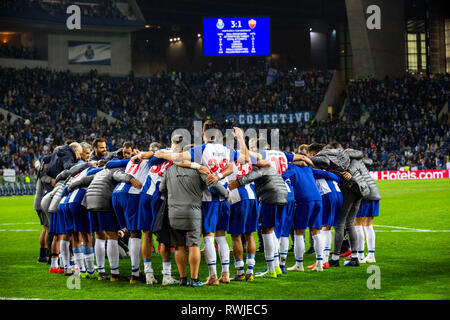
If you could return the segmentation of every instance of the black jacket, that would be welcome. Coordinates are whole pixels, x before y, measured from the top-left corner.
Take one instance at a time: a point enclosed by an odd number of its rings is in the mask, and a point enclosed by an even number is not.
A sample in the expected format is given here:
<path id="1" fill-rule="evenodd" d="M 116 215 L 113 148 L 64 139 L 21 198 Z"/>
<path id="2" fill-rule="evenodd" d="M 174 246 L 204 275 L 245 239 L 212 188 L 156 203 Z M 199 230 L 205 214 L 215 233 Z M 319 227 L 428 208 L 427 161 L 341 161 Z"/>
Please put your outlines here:
<path id="1" fill-rule="evenodd" d="M 77 161 L 75 153 L 69 145 L 64 145 L 56 150 L 52 155 L 50 162 L 48 166 L 47 173 L 51 178 L 56 178 L 59 173 L 66 169 L 68 169 L 74 165 Z"/>

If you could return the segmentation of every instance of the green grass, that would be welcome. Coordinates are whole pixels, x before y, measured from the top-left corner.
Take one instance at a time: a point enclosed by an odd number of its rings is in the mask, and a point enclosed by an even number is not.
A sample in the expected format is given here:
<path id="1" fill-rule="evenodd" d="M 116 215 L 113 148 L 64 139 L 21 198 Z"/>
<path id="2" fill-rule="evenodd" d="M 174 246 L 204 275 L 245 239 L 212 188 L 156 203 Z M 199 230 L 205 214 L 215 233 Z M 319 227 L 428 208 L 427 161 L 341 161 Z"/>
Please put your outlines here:
<path id="1" fill-rule="evenodd" d="M 81 290 L 69 290 L 66 285 L 67 277 L 48 273 L 48 265 L 35 262 L 39 253 L 38 240 L 40 227 L 37 216 L 33 209 L 33 197 L 0 198 L 0 263 L 0 297 L 55 299 L 225 299 L 424 299 L 450 299 L 450 244 L 448 232 L 404 232 L 390 232 L 395 229 L 384 227 L 375 227 L 376 232 L 376 264 L 381 270 L 381 289 L 369 290 L 366 285 L 368 265 L 352 268 L 341 267 L 326 270 L 320 274 L 307 270 L 303 273 L 289 273 L 278 279 L 257 279 L 252 283 L 234 283 L 217 287 L 189 288 L 138 285 L 132 286 L 127 283 L 113 283 L 94 280 L 81 280 Z M 450 230 L 450 179 L 437 180 L 407 181 L 386 181 L 378 183 L 383 198 L 381 202 L 380 217 L 375 219 L 374 225 L 393 226 L 431 230 Z M 161 280 L 161 256 L 154 254 L 153 263 L 158 280 Z M 130 275 L 130 258 L 120 260 L 121 273 Z M 263 253 L 257 253 L 256 271 L 262 270 L 265 266 Z M 199 276 L 203 281 L 209 273 L 203 259 Z M 305 266 L 313 263 L 314 255 L 305 255 Z M 289 253 L 287 267 L 294 264 L 294 255 Z M 173 275 L 179 276 L 173 260 Z M 25 229 L 37 231 L 12 231 Z M 234 268 L 231 264 L 230 269 L 234 275 Z M 31 222 L 37 224 L 23 224 Z"/>

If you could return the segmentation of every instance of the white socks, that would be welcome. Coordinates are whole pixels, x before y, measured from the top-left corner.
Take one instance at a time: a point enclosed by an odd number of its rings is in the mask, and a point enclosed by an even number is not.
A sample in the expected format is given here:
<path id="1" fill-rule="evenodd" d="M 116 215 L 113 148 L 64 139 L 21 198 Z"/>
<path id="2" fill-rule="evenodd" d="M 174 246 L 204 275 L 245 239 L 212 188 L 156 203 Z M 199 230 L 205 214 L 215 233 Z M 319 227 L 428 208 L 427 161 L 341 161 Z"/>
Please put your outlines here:
<path id="1" fill-rule="evenodd" d="M 280 248 L 280 244 L 278 239 L 275 234 L 275 232 L 272 232 L 274 245 L 274 266 L 276 267 L 280 267 L 279 252 Z"/>
<path id="2" fill-rule="evenodd" d="M 133 276 L 139 276 L 140 267 L 140 263 L 141 243 L 141 239 L 139 238 L 129 238 L 128 245 L 131 263 L 132 273 Z"/>
<path id="3" fill-rule="evenodd" d="M 105 271 L 105 252 L 106 240 L 98 239 L 96 239 L 95 244 L 95 256 L 97 264 L 97 269 L 99 273 L 104 273 Z"/>
<path id="4" fill-rule="evenodd" d="M 162 260 L 163 268 L 162 272 L 163 276 L 171 276 L 171 260 L 164 260 L 164 259 Z"/>
<path id="5" fill-rule="evenodd" d="M 322 238 L 320 234 L 314 235 L 312 237 L 314 241 L 314 246 L 316 257 L 316 261 L 318 265 L 322 265 L 323 263 L 323 252 L 324 248 Z"/>
<path id="6" fill-rule="evenodd" d="M 84 255 L 84 247 L 73 247 L 73 249 L 75 264 L 80 272 L 81 273 L 85 273 L 86 271 Z"/>
<path id="7" fill-rule="evenodd" d="M 354 227 L 357 235 L 357 247 L 358 259 L 360 260 L 364 259 L 364 246 L 365 242 L 364 235 L 363 226 L 359 225 Z"/>
<path id="8" fill-rule="evenodd" d="M 93 274 L 95 270 L 94 267 L 94 251 L 93 247 L 84 247 L 84 255 L 86 267 L 86 271 L 90 274 Z"/>
<path id="9" fill-rule="evenodd" d="M 58 257 L 53 257 L 52 255 L 51 260 L 51 268 L 56 269 L 58 269 L 59 265 L 58 264 Z"/>
<path id="10" fill-rule="evenodd" d="M 285 266 L 288 252 L 289 248 L 289 237 L 281 237 L 280 240 L 280 266 Z"/>
<path id="11" fill-rule="evenodd" d="M 70 247 L 70 241 L 60 240 L 60 249 L 61 255 L 63 262 L 64 269 L 66 270 L 69 268 L 70 264 L 70 251 L 69 247 Z"/>
<path id="12" fill-rule="evenodd" d="M 296 265 L 300 267 L 301 266 L 303 265 L 303 256 L 305 251 L 305 247 L 304 236 L 300 235 L 294 235 L 294 251 L 296 263 Z"/>
<path id="13" fill-rule="evenodd" d="M 237 271 L 237 275 L 239 276 L 244 275 L 244 261 L 242 260 L 236 260 L 235 258 L 235 267 Z"/>
<path id="14" fill-rule="evenodd" d="M 215 237 L 218 245 L 219 254 L 222 266 L 222 273 L 227 272 L 229 272 L 230 253 L 230 249 L 225 236 Z"/>
<path id="15" fill-rule="evenodd" d="M 247 269 L 246 274 L 253 274 L 253 270 L 255 263 L 255 254 L 247 254 L 246 265 L 247 263 Z"/>
<path id="16" fill-rule="evenodd" d="M 114 240 L 108 239 L 107 242 L 107 254 L 110 266 L 111 272 L 111 274 L 119 274 L 119 255 L 118 240 Z"/>
<path id="17" fill-rule="evenodd" d="M 144 271 L 147 275 L 147 273 L 152 273 L 154 272 L 152 266 L 152 260 L 150 259 L 145 259 L 144 257 Z"/>
<path id="18" fill-rule="evenodd" d="M 215 275 L 217 274 L 216 267 L 216 253 L 214 243 L 214 237 L 208 236 L 207 236 L 203 238 L 204 242 L 204 252 L 205 260 L 208 266 L 209 274 L 209 276 Z"/>
<path id="19" fill-rule="evenodd" d="M 324 246 L 323 259 L 324 263 L 328 261 L 331 249 L 332 239 L 332 235 L 331 230 L 324 230 L 326 231 L 321 231 L 321 236 Z"/>
<path id="20" fill-rule="evenodd" d="M 274 260 L 274 253 L 275 251 L 273 237 L 272 233 L 268 234 L 262 234 L 264 246 L 265 259 L 270 273 L 275 271 Z"/>
<path id="21" fill-rule="evenodd" d="M 369 257 L 373 258 L 375 254 L 375 233 L 373 227 L 373 225 L 369 225 L 371 226 L 366 226 L 365 229 L 367 242 L 368 254 Z"/>

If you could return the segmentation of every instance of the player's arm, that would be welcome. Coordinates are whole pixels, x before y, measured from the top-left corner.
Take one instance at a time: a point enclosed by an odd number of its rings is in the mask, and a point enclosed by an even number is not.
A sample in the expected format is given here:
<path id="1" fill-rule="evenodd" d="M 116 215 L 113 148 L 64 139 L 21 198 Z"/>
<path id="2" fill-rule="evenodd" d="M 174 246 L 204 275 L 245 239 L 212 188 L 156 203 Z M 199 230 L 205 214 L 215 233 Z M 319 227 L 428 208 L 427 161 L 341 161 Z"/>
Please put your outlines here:
<path id="1" fill-rule="evenodd" d="M 240 150 L 239 152 L 239 156 L 236 160 L 238 163 L 243 164 L 250 162 L 250 154 L 248 149 L 245 143 L 245 140 L 243 136 L 243 130 L 237 127 L 233 127 L 234 130 L 233 135 L 237 141 L 238 141 Z"/>
<path id="2" fill-rule="evenodd" d="M 165 173 L 162 177 L 159 187 L 160 192 L 163 193 L 167 193 L 167 176 Z"/>
<path id="3" fill-rule="evenodd" d="M 361 151 L 352 149 L 346 149 L 345 151 L 348 155 L 351 158 L 349 159 L 354 159 L 358 160 L 362 159 L 364 155 Z"/>
<path id="4" fill-rule="evenodd" d="M 129 183 L 134 187 L 137 189 L 141 189 L 142 187 L 142 183 L 138 180 L 136 179 L 131 175 L 119 170 L 113 173 L 113 179 L 117 182 L 122 182 Z"/>
<path id="5" fill-rule="evenodd" d="M 145 159 L 149 159 L 153 157 L 154 153 L 155 152 L 149 151 L 145 152 L 141 152 L 130 158 L 132 159 L 129 160 L 134 161 L 137 159 L 141 160 Z"/>
<path id="6" fill-rule="evenodd" d="M 221 172 L 220 172 L 216 174 L 209 174 L 206 179 L 206 183 L 209 184 L 213 183 L 222 179 L 232 174 L 233 172 L 233 165 L 229 163 L 227 166 L 227 168 Z"/>
<path id="7" fill-rule="evenodd" d="M 271 165 L 270 162 L 269 162 L 266 160 L 259 160 L 253 165 L 261 168 L 268 167 L 272 166 Z"/>
<path id="8" fill-rule="evenodd" d="M 322 170 L 312 169 L 313 175 L 315 179 L 318 179 L 333 180 L 339 183 L 340 179 L 337 175 L 336 175 L 330 172 Z"/>
<path id="9" fill-rule="evenodd" d="M 257 159 L 258 160 L 262 160 L 263 158 L 263 157 L 260 153 L 252 151 L 249 151 L 250 156 L 251 156 Z"/>
<path id="10" fill-rule="evenodd" d="M 182 153 L 169 152 L 161 151 L 157 151 L 155 154 L 156 157 L 170 161 L 178 162 L 183 160 L 187 160 L 191 161 L 192 160 L 191 153 L 190 151 L 180 152 Z"/>
<path id="11" fill-rule="evenodd" d="M 305 156 L 306 155 L 297 154 L 293 154 L 285 153 L 288 159 L 288 162 L 301 161 L 303 161 L 307 163 L 308 165 L 313 166 L 314 166 L 314 164 L 309 157 Z"/>
<path id="12" fill-rule="evenodd" d="M 259 167 L 255 167 L 246 175 L 235 180 L 230 181 L 229 186 L 230 190 L 232 190 L 240 186 L 242 186 L 250 183 L 262 177 L 263 175 L 262 171 Z"/>
<path id="13" fill-rule="evenodd" d="M 118 159 L 116 160 L 111 160 L 106 163 L 105 167 L 107 168 L 111 168 L 126 167 L 130 159 L 118 160 Z"/>
<path id="14" fill-rule="evenodd" d="M 222 184 L 217 181 L 215 181 L 212 183 L 208 183 L 207 176 L 203 174 L 200 175 L 200 176 L 203 181 L 204 181 L 208 188 L 211 188 L 215 193 L 215 194 L 219 196 L 219 197 L 228 198 L 229 194 L 229 192 Z"/>
<path id="15" fill-rule="evenodd" d="M 88 187 L 94 178 L 96 176 L 92 175 L 90 176 L 86 176 L 70 184 L 67 188 L 67 193 L 69 193 L 75 190 L 80 188 L 84 188 Z"/>
<path id="16" fill-rule="evenodd" d="M 373 163 L 374 163 L 372 159 L 368 158 L 366 158 L 362 159 L 362 160 L 365 166 L 369 167 L 373 165 Z"/>
<path id="17" fill-rule="evenodd" d="M 70 170 L 68 169 L 66 169 L 62 171 L 56 176 L 56 182 L 58 182 L 62 180 L 66 180 L 69 176 L 70 178 Z"/>
<path id="18" fill-rule="evenodd" d="M 174 162 L 174 164 L 181 167 L 194 169 L 198 171 L 201 174 L 206 175 L 210 175 L 211 173 L 209 169 L 205 166 L 201 165 L 197 163 L 186 160 L 184 160 L 180 162 Z"/>
<path id="19" fill-rule="evenodd" d="M 47 173 L 43 173 L 40 177 L 41 181 L 44 183 L 52 185 L 54 187 L 56 183 L 56 179 L 54 179 L 46 174 Z"/>
<path id="20" fill-rule="evenodd" d="M 324 169 L 329 167 L 330 165 L 330 160 L 325 156 L 319 156 L 315 155 L 317 156 L 310 157 L 310 159 L 316 167 Z"/>

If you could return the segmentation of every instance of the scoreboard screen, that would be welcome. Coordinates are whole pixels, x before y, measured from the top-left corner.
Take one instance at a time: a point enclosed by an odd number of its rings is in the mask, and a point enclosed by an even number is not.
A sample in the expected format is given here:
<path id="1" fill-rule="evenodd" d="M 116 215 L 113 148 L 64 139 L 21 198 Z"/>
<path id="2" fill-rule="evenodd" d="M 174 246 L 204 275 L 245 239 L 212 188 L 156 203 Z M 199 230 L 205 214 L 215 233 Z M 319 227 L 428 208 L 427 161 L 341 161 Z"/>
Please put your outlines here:
<path id="1" fill-rule="evenodd" d="M 203 19 L 204 49 L 204 56 L 233 56 L 270 55 L 269 19 L 268 17 L 241 18 L 207 18 Z"/>

